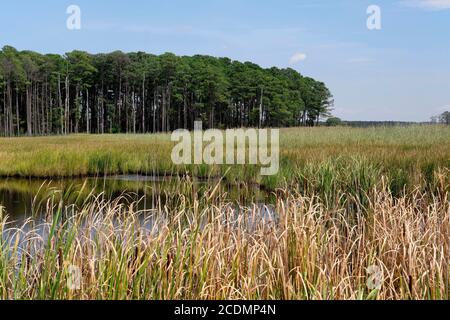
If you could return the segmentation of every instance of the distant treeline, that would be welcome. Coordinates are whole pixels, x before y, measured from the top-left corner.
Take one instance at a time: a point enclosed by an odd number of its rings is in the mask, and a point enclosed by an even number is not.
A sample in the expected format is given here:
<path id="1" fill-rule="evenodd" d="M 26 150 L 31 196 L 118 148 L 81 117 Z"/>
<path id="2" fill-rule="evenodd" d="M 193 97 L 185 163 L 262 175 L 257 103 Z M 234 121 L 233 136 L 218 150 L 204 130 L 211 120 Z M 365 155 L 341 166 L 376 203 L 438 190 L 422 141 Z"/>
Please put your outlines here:
<path id="1" fill-rule="evenodd" d="M 393 126 L 400 126 L 421 125 L 428 125 L 441 123 L 439 124 L 445 124 L 449 125 L 450 124 L 450 120 L 445 121 L 443 120 L 441 121 L 419 122 L 415 122 L 393 121 L 342 121 L 340 125 L 348 126 L 353 127 L 367 127 L 388 126 L 386 127 Z M 322 124 L 327 125 L 327 122 Z"/>
<path id="2" fill-rule="evenodd" d="M 343 121 L 343 124 L 347 126 L 356 127 L 364 127 L 385 126 L 408 126 L 412 125 L 425 124 L 425 123 L 414 122 L 394 121 Z"/>
<path id="3" fill-rule="evenodd" d="M 333 103 L 332 96 L 325 84 L 308 77 L 304 77 L 295 70 L 274 68 L 264 69 L 250 62 L 243 63 L 225 58 L 198 55 L 181 57 L 168 53 L 158 56 L 142 52 L 132 53 L 115 52 L 104 54 L 91 54 L 81 51 L 73 51 L 62 56 L 57 54 L 42 54 L 30 51 L 19 51 L 7 45 L 0 52 L 0 134 L 5 136 L 63 134 L 69 133 L 164 132 L 179 128 L 193 129 L 194 120 L 203 120 L 205 128 L 223 128 L 247 126 L 280 126 L 317 125 L 321 117 L 328 116 Z"/>

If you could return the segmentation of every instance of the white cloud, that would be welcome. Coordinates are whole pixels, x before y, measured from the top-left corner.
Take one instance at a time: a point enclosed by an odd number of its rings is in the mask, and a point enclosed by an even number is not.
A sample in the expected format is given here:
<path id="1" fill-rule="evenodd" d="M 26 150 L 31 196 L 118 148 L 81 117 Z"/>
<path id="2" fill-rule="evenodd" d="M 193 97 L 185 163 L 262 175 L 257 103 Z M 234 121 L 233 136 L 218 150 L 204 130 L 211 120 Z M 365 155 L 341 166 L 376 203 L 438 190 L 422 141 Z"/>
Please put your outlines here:
<path id="1" fill-rule="evenodd" d="M 436 108 L 437 111 L 443 111 L 441 112 L 448 111 L 450 110 L 450 104 L 446 105 Z"/>
<path id="2" fill-rule="evenodd" d="M 305 53 L 297 52 L 290 58 L 290 64 L 293 65 L 305 60 L 307 56 L 306 55 Z"/>
<path id="3" fill-rule="evenodd" d="M 405 0 L 401 2 L 403 3 L 403 4 L 408 6 L 421 8 L 431 10 L 443 10 L 450 9 L 450 0 Z"/>

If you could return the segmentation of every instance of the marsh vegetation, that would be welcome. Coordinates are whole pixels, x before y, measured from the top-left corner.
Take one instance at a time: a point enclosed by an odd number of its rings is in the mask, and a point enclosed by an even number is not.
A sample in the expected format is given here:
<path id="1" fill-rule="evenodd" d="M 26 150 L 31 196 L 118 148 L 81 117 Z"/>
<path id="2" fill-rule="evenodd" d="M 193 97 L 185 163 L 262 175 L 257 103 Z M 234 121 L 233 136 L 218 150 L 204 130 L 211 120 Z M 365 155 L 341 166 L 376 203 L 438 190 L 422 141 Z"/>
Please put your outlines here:
<path id="1" fill-rule="evenodd" d="M 16 217 L 3 204 L 0 215 L 0 298 L 13 299 L 317 299 L 448 299 L 450 294 L 450 195 L 450 128 L 443 126 L 414 126 L 385 128 L 296 128 L 280 130 L 280 170 L 277 176 L 260 178 L 257 166 L 174 166 L 169 159 L 173 144 L 168 135 L 82 135 L 54 137 L 0 139 L 0 189 L 31 194 L 30 211 Z M 383 270 L 381 288 L 368 286 L 371 265 Z M 80 269 L 81 280 L 79 289 L 71 289 L 67 284 L 74 266 Z M 137 175 L 139 181 L 130 181 L 130 175 Z M 105 179 L 113 179 L 114 183 L 105 183 Z"/>

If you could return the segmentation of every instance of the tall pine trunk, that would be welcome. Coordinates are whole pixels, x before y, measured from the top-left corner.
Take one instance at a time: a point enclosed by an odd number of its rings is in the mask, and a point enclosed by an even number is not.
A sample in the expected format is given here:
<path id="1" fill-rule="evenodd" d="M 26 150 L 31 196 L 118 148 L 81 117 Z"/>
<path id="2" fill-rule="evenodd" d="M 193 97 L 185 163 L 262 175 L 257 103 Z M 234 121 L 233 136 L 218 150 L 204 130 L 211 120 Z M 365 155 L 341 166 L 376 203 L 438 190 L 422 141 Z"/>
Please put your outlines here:
<path id="1" fill-rule="evenodd" d="M 32 84 L 27 84 L 26 87 L 26 106 L 27 126 L 27 133 L 30 137 L 32 134 L 32 113 L 31 115 L 32 109 L 32 99 L 30 91 L 32 86 Z"/>

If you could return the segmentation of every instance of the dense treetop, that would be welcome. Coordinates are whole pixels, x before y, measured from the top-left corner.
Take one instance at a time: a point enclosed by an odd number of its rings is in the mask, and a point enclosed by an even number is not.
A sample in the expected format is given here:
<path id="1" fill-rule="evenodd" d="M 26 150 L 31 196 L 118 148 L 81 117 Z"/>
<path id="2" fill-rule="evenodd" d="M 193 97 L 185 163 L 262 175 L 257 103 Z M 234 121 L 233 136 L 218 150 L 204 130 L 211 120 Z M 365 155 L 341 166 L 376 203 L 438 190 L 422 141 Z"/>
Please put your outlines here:
<path id="1" fill-rule="evenodd" d="M 203 120 L 205 128 L 222 128 L 251 126 L 270 127 L 277 126 L 316 125 L 321 117 L 328 116 L 333 101 L 331 94 L 324 83 L 303 76 L 293 69 L 265 68 L 249 62 L 244 63 L 228 59 L 201 55 L 180 57 L 168 52 L 158 56 L 142 52 L 128 53 L 117 51 L 106 54 L 92 54 L 82 51 L 73 51 L 62 56 L 55 54 L 41 54 L 30 51 L 19 51 L 6 45 L 0 52 L 0 134 L 7 136 L 27 134 L 35 135 L 79 133 L 152 132 L 168 131 L 179 128 L 193 129 L 194 120 Z"/>

